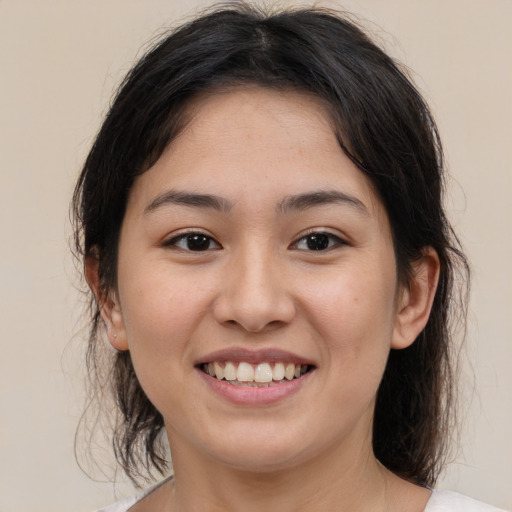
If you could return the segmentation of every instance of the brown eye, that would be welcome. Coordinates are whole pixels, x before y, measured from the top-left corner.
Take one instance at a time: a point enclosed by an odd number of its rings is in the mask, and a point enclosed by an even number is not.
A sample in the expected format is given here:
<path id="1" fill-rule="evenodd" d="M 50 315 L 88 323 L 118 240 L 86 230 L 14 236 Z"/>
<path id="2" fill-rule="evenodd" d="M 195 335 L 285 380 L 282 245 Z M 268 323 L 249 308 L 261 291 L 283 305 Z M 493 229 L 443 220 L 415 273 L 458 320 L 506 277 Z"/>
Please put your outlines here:
<path id="1" fill-rule="evenodd" d="M 336 246 L 343 245 L 344 241 L 338 237 L 332 234 L 319 232 L 320 233 L 312 233 L 303 237 L 296 242 L 293 247 L 295 249 L 309 251 L 324 251 L 331 248 Z"/>
<path id="2" fill-rule="evenodd" d="M 309 250 L 324 250 L 328 248 L 330 240 L 328 236 L 324 234 L 314 234 L 306 237 L 306 244 Z"/>
<path id="3" fill-rule="evenodd" d="M 209 249 L 211 239 L 205 235 L 197 234 L 192 235 L 186 235 L 186 241 L 187 249 L 194 251 L 203 251 Z"/>
<path id="4" fill-rule="evenodd" d="M 214 239 L 202 233 L 187 233 L 175 237 L 165 244 L 167 246 L 173 246 L 186 251 L 199 252 L 204 252 L 204 251 L 220 249 L 221 247 Z"/>

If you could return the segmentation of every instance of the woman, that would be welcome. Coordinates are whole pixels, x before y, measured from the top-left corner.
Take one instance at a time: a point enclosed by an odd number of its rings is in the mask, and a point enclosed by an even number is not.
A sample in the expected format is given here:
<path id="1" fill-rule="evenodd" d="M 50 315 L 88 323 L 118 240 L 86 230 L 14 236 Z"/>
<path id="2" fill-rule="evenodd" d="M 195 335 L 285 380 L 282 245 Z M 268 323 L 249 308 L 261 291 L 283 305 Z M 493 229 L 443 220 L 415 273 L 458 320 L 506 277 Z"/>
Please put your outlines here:
<path id="1" fill-rule="evenodd" d="M 382 511 L 497 510 L 456 494 L 431 491 L 444 461 L 452 412 L 452 374 L 449 323 L 453 307 L 464 307 L 454 288 L 454 273 L 468 268 L 442 209 L 443 165 L 441 144 L 427 105 L 398 66 L 349 21 L 325 10 L 311 9 L 266 14 L 241 4 L 216 9 L 177 30 L 150 50 L 126 77 L 85 163 L 74 197 L 77 248 L 84 260 L 86 279 L 96 299 L 89 349 L 89 364 L 95 372 L 106 371 L 118 405 L 113 443 L 119 462 L 135 483 L 155 469 L 164 474 L 167 463 L 161 442 L 165 433 L 172 453 L 173 477 L 137 497 L 106 509 L 111 511 L 284 510 Z M 105 365 L 100 338 L 104 333 L 115 350 Z"/>

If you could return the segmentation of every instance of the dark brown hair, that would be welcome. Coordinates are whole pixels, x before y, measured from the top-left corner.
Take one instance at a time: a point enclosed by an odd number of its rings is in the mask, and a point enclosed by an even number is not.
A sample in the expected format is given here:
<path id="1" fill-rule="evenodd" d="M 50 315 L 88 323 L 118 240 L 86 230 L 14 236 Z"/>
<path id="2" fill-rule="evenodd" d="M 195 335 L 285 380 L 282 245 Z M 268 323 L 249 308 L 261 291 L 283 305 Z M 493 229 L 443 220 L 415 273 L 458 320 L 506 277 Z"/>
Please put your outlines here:
<path id="1" fill-rule="evenodd" d="M 73 197 L 76 249 L 80 258 L 97 257 L 102 290 L 115 288 L 118 240 L 128 196 L 135 178 L 152 166 L 184 125 L 187 102 L 200 92 L 246 84 L 304 91 L 327 102 L 340 146 L 359 169 L 371 179 L 387 210 L 393 235 L 399 278 L 406 284 L 411 272 L 411 263 L 421 256 L 425 247 L 434 247 L 440 259 L 440 279 L 429 322 L 410 348 L 398 351 L 392 349 L 377 397 L 373 434 L 373 450 L 381 463 L 400 476 L 423 485 L 433 485 L 444 461 L 453 411 L 453 372 L 450 324 L 453 309 L 465 312 L 464 284 L 469 277 L 468 265 L 443 211 L 443 154 L 436 126 L 428 107 L 404 71 L 346 15 L 315 8 L 267 13 L 239 2 L 217 7 L 172 32 L 145 54 L 124 79 L 86 160 Z M 117 409 L 114 418 L 113 446 L 120 464 L 133 481 L 156 468 L 162 473 L 167 465 L 159 441 L 164 419 L 147 398 L 138 381 L 128 351 L 105 356 L 103 344 L 98 341 L 101 324 L 98 306 L 94 301 L 87 362 L 93 379 L 111 386 Z M 458 268 L 464 280 L 461 290 L 454 286 Z"/>

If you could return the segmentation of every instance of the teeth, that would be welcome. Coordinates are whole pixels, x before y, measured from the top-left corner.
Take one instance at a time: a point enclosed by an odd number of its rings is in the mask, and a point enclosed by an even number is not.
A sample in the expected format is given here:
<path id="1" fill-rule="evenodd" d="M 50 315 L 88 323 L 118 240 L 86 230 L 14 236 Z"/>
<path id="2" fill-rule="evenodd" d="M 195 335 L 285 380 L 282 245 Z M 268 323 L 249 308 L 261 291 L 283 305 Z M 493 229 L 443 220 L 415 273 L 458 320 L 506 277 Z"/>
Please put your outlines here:
<path id="1" fill-rule="evenodd" d="M 295 374 L 295 365 L 293 364 L 287 364 L 285 370 L 285 377 L 287 380 L 291 380 L 294 378 Z"/>
<path id="2" fill-rule="evenodd" d="M 255 373 L 253 368 L 250 364 L 243 362 L 241 362 L 238 367 L 237 372 L 237 380 L 241 382 L 253 382 Z"/>
<path id="3" fill-rule="evenodd" d="M 214 362 L 214 366 L 215 374 L 216 378 L 220 380 L 224 378 L 224 369 L 218 362 Z"/>
<path id="4" fill-rule="evenodd" d="M 291 363 L 286 364 L 279 362 L 272 365 L 267 362 L 263 362 L 254 366 L 246 362 L 234 363 L 229 361 L 225 363 L 217 361 L 203 364 L 203 370 L 211 376 L 221 380 L 229 381 L 233 384 L 238 385 L 244 385 L 264 387 L 281 383 L 285 379 L 289 381 L 298 378 L 307 372 L 309 366 Z"/>
<path id="5" fill-rule="evenodd" d="M 260 383 L 271 382 L 273 379 L 273 373 L 270 364 L 266 363 L 262 363 L 257 366 L 254 375 L 254 381 Z"/>
<path id="6" fill-rule="evenodd" d="M 233 363 L 229 362 L 227 362 L 224 368 L 224 378 L 229 381 L 233 381 L 236 380 L 237 376 L 237 369 Z"/>
<path id="7" fill-rule="evenodd" d="M 285 375 L 285 368 L 283 363 L 276 363 L 273 370 L 273 380 L 274 380 L 278 381 L 283 379 Z"/>

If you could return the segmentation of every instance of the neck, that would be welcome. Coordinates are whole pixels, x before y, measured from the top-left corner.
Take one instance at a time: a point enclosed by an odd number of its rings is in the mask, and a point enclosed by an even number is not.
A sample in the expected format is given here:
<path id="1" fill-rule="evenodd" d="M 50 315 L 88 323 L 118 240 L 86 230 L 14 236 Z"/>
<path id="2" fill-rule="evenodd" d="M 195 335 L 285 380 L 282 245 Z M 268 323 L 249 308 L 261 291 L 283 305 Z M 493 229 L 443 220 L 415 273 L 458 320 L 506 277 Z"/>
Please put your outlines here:
<path id="1" fill-rule="evenodd" d="M 389 492 L 395 486 L 397 478 L 379 464 L 367 442 L 360 443 L 357 448 L 332 450 L 305 463 L 264 472 L 237 469 L 199 455 L 181 439 L 177 444 L 171 440 L 175 478 L 172 510 L 183 512 L 202 510 L 210 512 L 223 511 L 259 512 L 263 510 L 279 510 L 283 512 L 316 511 L 334 510 L 338 512 L 379 511 L 391 510 Z"/>

